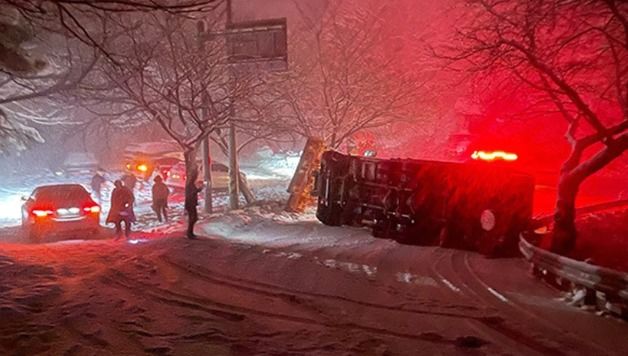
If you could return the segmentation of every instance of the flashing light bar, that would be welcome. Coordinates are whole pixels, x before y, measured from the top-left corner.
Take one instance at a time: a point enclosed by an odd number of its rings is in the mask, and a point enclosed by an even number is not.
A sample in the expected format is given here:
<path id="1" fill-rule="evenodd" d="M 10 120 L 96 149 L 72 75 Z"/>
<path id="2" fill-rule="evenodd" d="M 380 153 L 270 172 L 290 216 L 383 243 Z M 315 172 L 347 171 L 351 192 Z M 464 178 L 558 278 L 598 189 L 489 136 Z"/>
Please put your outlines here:
<path id="1" fill-rule="evenodd" d="M 492 161 L 498 160 L 511 161 L 515 161 L 519 158 L 517 154 L 503 151 L 485 151 L 479 150 L 481 151 L 474 151 L 470 157 L 475 160 Z"/>

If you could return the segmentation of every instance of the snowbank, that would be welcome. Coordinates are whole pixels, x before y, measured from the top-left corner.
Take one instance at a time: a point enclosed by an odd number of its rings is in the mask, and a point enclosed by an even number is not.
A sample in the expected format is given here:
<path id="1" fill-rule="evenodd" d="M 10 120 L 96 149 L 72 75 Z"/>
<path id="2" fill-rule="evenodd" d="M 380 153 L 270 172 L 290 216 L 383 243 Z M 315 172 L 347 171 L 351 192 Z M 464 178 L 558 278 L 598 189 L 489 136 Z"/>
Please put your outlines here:
<path id="1" fill-rule="evenodd" d="M 588 214 L 578 219 L 577 224 L 578 236 L 573 257 L 580 260 L 590 260 L 591 263 L 626 272 L 628 272 L 628 209 L 624 209 L 616 211 Z"/>

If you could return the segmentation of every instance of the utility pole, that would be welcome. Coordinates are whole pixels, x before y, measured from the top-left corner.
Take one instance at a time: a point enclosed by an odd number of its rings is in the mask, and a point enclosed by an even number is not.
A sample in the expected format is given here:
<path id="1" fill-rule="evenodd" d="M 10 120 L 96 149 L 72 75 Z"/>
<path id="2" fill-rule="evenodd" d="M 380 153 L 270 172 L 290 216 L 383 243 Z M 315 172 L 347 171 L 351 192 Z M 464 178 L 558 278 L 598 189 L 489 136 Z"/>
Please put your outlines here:
<path id="1" fill-rule="evenodd" d="M 230 73 L 232 77 L 232 86 L 231 91 L 232 95 L 231 100 L 231 105 L 229 125 L 229 205 L 231 210 L 239 209 L 239 174 L 238 153 L 236 131 L 234 119 L 235 113 L 235 80 L 237 80 L 237 76 L 234 68 L 230 64 Z M 226 27 L 225 31 L 228 31 L 232 23 L 232 0 L 226 0 Z"/>
<path id="2" fill-rule="evenodd" d="M 203 139 L 201 143 L 202 149 L 203 160 L 202 160 L 205 184 L 204 197 L 204 211 L 209 214 L 213 213 L 213 199 L 212 195 L 213 191 L 211 170 L 210 147 L 209 133 Z M 197 23 L 198 37 L 198 45 L 200 54 L 204 53 L 205 47 L 205 23 L 201 20 Z M 206 86 L 204 85 L 201 99 L 202 101 L 201 115 L 204 120 L 206 120 L 209 114 L 208 106 L 209 104 L 209 100 Z"/>
<path id="3" fill-rule="evenodd" d="M 230 209 L 234 210 L 239 208 L 239 169 L 237 153 L 236 128 L 234 123 L 230 121 L 229 132 L 229 187 Z"/>

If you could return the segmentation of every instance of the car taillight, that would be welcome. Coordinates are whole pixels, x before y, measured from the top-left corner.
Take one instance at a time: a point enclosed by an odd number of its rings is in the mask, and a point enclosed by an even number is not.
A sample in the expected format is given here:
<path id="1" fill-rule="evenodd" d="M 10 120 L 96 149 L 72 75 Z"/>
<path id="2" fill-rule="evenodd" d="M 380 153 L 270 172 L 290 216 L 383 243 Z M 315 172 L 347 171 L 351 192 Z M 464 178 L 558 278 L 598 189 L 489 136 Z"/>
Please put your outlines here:
<path id="1" fill-rule="evenodd" d="M 95 206 L 86 207 L 82 210 L 87 213 L 99 213 L 100 211 L 100 207 L 97 205 L 93 205 Z"/>
<path id="2" fill-rule="evenodd" d="M 48 210 L 34 209 L 32 212 L 33 215 L 37 217 L 46 217 L 53 214 L 54 213 L 52 210 Z"/>

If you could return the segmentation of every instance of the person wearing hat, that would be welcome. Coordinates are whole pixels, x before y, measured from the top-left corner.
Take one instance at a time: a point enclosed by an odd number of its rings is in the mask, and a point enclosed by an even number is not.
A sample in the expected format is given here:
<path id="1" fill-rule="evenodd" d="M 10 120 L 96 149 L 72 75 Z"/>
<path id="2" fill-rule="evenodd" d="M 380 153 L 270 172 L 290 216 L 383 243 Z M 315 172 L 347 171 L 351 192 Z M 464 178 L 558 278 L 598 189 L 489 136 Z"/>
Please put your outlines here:
<path id="1" fill-rule="evenodd" d="M 168 199 L 170 191 L 164 182 L 161 176 L 157 175 L 154 179 L 154 184 L 152 188 L 152 200 L 153 202 L 152 207 L 156 214 L 160 223 L 163 220 L 168 221 L 167 208 L 168 203 Z"/>

